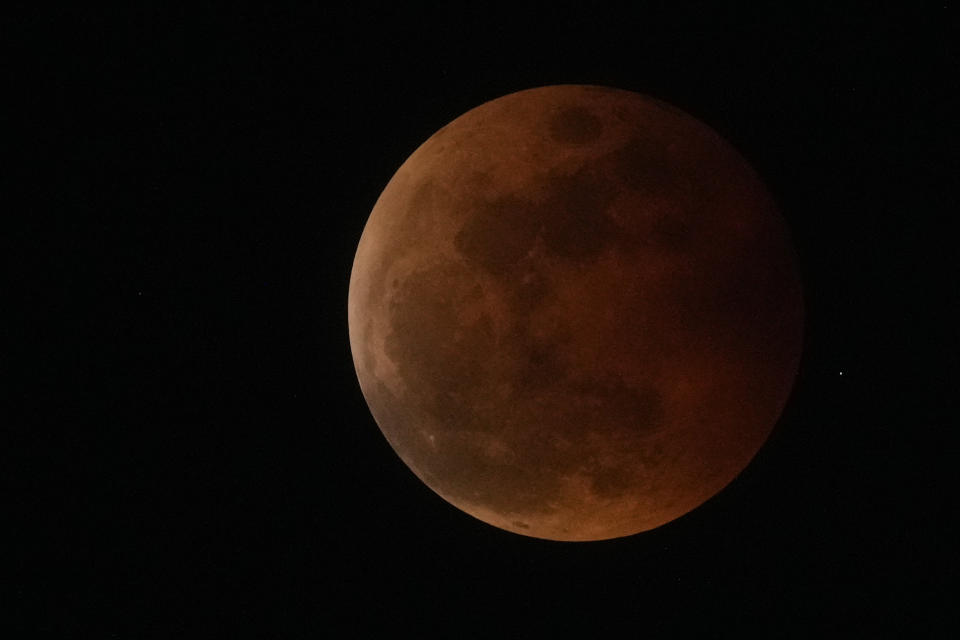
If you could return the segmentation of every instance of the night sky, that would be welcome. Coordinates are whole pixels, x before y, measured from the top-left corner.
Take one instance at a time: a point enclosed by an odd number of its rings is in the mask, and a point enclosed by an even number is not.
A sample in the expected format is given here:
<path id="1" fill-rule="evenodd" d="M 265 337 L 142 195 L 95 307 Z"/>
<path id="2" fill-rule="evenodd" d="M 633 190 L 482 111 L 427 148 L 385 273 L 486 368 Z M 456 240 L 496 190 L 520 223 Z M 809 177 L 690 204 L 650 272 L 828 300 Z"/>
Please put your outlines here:
<path id="1" fill-rule="evenodd" d="M 807 3 L 683 10 L 497 12 L 485 5 L 343 9 L 170 8 L 159 2 L 108 12 L 77 6 L 12 19 L 8 127 L 26 140 L 6 174 L 9 226 L 6 259 L 14 342 L 5 484 L 12 488 L 7 606 L 13 637 L 169 638 L 174 637 L 392 637 L 414 633 L 449 637 L 675 637 L 728 637 L 749 629 L 770 637 L 945 637 L 956 622 L 949 590 L 956 586 L 955 465 L 948 442 L 955 423 L 956 325 L 945 327 L 945 309 L 956 300 L 953 218 L 957 162 L 948 160 L 957 93 L 956 10 L 949 2 L 884 11 L 869 3 Z M 517 90 L 555 83 L 601 84 L 645 93 L 674 104 L 717 130 L 749 160 L 768 185 L 792 230 L 803 278 L 807 313 L 804 355 L 795 388 L 772 438 L 729 488 L 686 516 L 651 532 L 612 541 L 572 544 L 522 537 L 487 526 L 447 504 L 411 474 L 381 435 L 358 388 L 347 337 L 346 301 L 352 260 L 366 217 L 395 169 L 434 131 L 476 105 Z"/>

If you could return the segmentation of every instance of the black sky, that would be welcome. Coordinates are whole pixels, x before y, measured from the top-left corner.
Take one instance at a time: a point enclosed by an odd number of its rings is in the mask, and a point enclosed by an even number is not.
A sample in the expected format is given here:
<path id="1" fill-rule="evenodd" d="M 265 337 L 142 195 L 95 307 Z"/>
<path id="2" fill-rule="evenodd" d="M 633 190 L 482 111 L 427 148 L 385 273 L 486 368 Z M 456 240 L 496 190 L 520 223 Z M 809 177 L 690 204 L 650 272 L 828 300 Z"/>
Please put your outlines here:
<path id="1" fill-rule="evenodd" d="M 950 2 L 888 10 L 866 3 L 763 3 L 714 7 L 516 11 L 398 3 L 390 9 L 171 7 L 155 2 L 115 11 L 74 8 L 17 14 L 10 38 L 11 129 L 26 141 L 7 177 L 11 196 L 8 263 L 14 352 L 27 358 L 10 372 L 13 403 L 6 475 L 14 491 L 11 523 L 21 542 L 10 550 L 14 638 L 50 632 L 62 637 L 247 637 L 368 637 L 372 627 L 487 637 L 652 635 L 726 637 L 748 627 L 770 637 L 935 636 L 954 625 L 948 594 L 956 579 L 953 491 L 958 479 L 948 445 L 953 418 L 957 339 L 943 316 L 957 294 L 948 220 L 956 212 L 951 102 L 957 95 L 956 9 Z M 417 480 L 390 449 L 369 414 L 356 381 L 347 339 L 346 298 L 353 252 L 373 202 L 400 163 L 434 131 L 475 105 L 520 89 L 555 83 L 604 84 L 646 93 L 672 103 L 714 127 L 746 156 L 769 185 L 792 229 L 803 274 L 807 309 L 806 344 L 798 382 L 778 428 L 753 463 L 728 489 L 689 515 L 652 532 L 608 542 L 569 545 L 525 538 L 486 526 L 448 505 Z"/>

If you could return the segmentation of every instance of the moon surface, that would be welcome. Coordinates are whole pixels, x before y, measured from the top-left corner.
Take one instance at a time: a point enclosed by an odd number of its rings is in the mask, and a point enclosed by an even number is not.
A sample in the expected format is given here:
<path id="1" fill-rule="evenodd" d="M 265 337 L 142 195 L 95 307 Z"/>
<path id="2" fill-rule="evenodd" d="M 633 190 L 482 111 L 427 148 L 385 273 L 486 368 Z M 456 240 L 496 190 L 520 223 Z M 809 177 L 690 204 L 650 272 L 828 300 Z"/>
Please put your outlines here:
<path id="1" fill-rule="evenodd" d="M 437 131 L 402 164 L 377 200 L 359 242 L 351 275 L 348 304 L 350 344 L 361 389 L 378 426 L 401 459 L 429 487 L 454 506 L 487 523 L 518 534 L 553 540 L 580 541 L 616 538 L 655 528 L 684 515 L 720 491 L 747 466 L 775 425 L 790 393 L 801 354 L 803 323 L 801 284 L 788 230 L 765 187 L 745 160 L 712 129 L 676 108 L 640 94 L 600 86 L 558 85 L 521 91 L 482 104 Z"/>

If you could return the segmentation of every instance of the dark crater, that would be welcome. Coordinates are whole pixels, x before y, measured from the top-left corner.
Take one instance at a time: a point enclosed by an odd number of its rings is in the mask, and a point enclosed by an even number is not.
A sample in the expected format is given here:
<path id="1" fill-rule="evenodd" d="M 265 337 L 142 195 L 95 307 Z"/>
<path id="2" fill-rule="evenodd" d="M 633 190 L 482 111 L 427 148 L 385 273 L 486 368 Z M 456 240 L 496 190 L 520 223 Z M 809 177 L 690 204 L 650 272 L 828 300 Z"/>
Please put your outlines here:
<path id="1" fill-rule="evenodd" d="M 609 154 L 606 159 L 610 164 L 614 173 L 626 187 L 653 195 L 676 189 L 680 169 L 671 159 L 661 141 L 655 138 L 637 135 L 623 146 Z"/>

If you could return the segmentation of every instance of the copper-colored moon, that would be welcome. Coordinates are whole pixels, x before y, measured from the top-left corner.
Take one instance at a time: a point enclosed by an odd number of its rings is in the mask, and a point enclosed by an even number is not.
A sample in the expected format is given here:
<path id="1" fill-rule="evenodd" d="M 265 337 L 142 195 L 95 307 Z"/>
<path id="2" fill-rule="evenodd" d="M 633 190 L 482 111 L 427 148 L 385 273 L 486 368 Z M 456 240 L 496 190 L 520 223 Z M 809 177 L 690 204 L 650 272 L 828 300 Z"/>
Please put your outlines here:
<path id="1" fill-rule="evenodd" d="M 752 459 L 779 418 L 793 384 L 801 352 L 803 311 L 800 279 L 787 227 L 766 189 L 748 163 L 712 129 L 674 107 L 632 92 L 596 86 L 562 85 L 520 91 L 478 106 L 436 132 L 403 163 L 377 200 L 359 242 L 351 275 L 348 305 L 350 343 L 360 386 L 376 421 L 392 447 L 419 478 L 452 505 L 498 528 L 537 538 L 576 541 L 616 538 L 655 528 L 689 512 L 725 487 Z"/>

